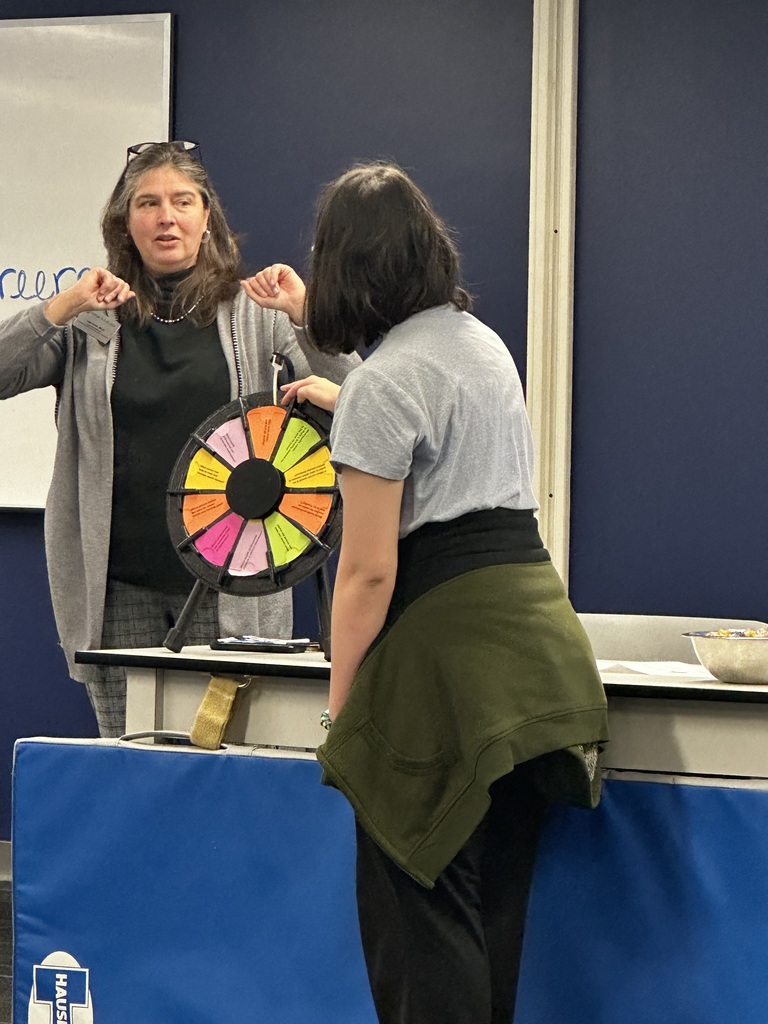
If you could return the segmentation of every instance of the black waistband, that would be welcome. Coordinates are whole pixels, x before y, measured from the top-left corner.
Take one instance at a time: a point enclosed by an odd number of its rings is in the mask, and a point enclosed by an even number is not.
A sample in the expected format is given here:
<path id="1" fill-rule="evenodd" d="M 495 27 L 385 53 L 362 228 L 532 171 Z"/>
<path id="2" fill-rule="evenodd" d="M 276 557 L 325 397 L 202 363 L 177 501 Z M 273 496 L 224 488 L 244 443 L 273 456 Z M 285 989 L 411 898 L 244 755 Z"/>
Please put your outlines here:
<path id="1" fill-rule="evenodd" d="M 412 602 L 438 585 L 467 572 L 492 565 L 529 563 L 550 561 L 550 557 L 542 542 L 533 510 L 519 510 L 498 508 L 469 513 L 450 521 L 429 523 L 403 538 L 399 543 L 398 568 L 394 592 L 382 634 L 387 631 Z"/>

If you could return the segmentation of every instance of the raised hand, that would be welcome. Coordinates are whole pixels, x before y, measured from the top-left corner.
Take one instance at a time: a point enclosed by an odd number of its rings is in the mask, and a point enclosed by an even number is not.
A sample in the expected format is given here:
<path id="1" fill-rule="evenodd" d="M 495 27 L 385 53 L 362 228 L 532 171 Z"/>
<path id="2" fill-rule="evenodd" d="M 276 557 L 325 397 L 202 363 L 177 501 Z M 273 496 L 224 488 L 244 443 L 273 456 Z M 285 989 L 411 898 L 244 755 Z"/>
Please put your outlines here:
<path id="1" fill-rule="evenodd" d="M 84 311 L 115 309 L 136 295 L 129 284 L 104 268 L 94 267 L 83 274 L 74 285 L 56 295 L 46 304 L 45 312 L 51 322 L 62 326 Z"/>
<path id="2" fill-rule="evenodd" d="M 247 295 L 260 306 L 267 309 L 275 309 L 286 313 L 295 325 L 304 326 L 304 307 L 306 291 L 304 283 L 297 273 L 288 265 L 276 263 L 265 268 L 253 276 L 241 281 L 241 286 Z"/>

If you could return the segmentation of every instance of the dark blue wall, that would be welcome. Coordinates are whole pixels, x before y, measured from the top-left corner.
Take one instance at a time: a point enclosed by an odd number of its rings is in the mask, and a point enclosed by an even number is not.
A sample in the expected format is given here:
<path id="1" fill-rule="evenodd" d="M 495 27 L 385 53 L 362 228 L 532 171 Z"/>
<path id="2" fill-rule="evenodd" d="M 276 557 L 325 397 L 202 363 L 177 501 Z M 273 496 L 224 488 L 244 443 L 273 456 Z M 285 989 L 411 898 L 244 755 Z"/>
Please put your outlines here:
<path id="1" fill-rule="evenodd" d="M 766 67 L 768 47 L 768 3 L 756 0 L 581 0 L 575 319 L 571 595 L 579 610 L 768 618 L 765 581 L 768 570 L 767 492 L 762 451 L 768 432 L 768 345 L 768 234 L 766 227 L 768 153 Z"/>
<path id="2" fill-rule="evenodd" d="M 0 588 L 0 651 L 2 655 L 0 674 L 0 840 L 10 836 L 10 769 L 14 741 L 20 737 L 39 735 L 60 736 L 97 736 L 96 724 L 84 687 L 69 678 L 63 653 L 58 646 L 49 595 L 42 538 L 42 514 L 38 512 L 0 513 L 0 565 L 2 569 Z"/>
<path id="3" fill-rule="evenodd" d="M 291 3 L 185 0 L 162 5 L 110 0 L 5 0 L 1 14 L 7 18 L 67 17 L 169 11 L 175 15 L 175 136 L 201 141 L 205 161 L 235 229 L 246 234 L 244 253 L 254 268 L 279 260 L 302 267 L 311 228 L 314 198 L 320 185 L 357 159 L 393 158 L 411 171 L 458 233 L 467 277 L 478 298 L 477 313 L 503 335 L 524 373 L 526 318 L 532 0 L 436 0 L 424 5 L 408 0 L 295 0 Z M 0 513 L 3 700 L 9 706 L 0 723 L 0 838 L 6 837 L 11 744 L 15 735 L 94 735 L 94 722 L 82 690 L 68 681 L 55 637 L 42 558 L 42 515 Z M 305 589 L 299 597 L 298 631 L 312 630 L 311 597 Z M 104 110 L 101 116 L 120 117 L 120 111 Z M 44 156 L 44 139 L 33 142 Z"/>

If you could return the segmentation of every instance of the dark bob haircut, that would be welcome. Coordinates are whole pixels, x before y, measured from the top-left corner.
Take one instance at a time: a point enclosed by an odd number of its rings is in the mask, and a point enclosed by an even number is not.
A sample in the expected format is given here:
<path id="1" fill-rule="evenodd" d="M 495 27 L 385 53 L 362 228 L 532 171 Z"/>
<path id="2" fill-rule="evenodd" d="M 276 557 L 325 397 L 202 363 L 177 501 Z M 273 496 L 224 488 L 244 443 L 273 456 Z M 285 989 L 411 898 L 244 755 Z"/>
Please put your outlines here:
<path id="1" fill-rule="evenodd" d="M 417 312 L 452 302 L 459 310 L 471 309 L 471 297 L 460 284 L 459 255 L 448 229 L 423 193 L 403 170 L 396 166 L 379 162 L 355 166 L 325 187 L 319 198 L 307 300 L 307 328 L 312 342 L 319 350 L 331 353 L 350 353 L 360 345 L 370 346 L 387 331 Z"/>

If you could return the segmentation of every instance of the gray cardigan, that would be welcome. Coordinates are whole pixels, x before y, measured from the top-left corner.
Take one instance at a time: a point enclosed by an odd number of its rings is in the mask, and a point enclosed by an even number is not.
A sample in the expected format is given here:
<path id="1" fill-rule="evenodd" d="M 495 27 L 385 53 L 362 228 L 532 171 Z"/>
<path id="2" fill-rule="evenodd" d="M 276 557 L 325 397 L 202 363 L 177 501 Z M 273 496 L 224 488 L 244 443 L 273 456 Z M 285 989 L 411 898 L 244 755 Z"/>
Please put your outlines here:
<path id="1" fill-rule="evenodd" d="M 110 397 L 119 346 L 119 333 L 107 344 L 88 335 L 73 323 L 61 328 L 48 322 L 42 305 L 34 305 L 0 324 L 0 400 L 44 386 L 56 386 L 58 439 L 45 516 L 45 543 L 51 594 L 59 636 L 71 676 L 85 683 L 95 671 L 95 666 L 74 665 L 74 651 L 100 647 L 108 566 L 113 474 L 113 429 Z M 216 322 L 231 379 L 231 398 L 271 389 L 272 371 L 269 361 L 274 349 L 292 359 L 297 379 L 313 372 L 340 383 L 359 360 L 357 356 L 328 357 L 309 348 L 303 331 L 293 327 L 285 314 L 265 311 L 240 293 L 231 304 L 221 304 Z M 244 633 L 280 637 L 292 636 L 292 601 L 290 590 L 260 598 L 218 596 L 221 635 Z"/>

